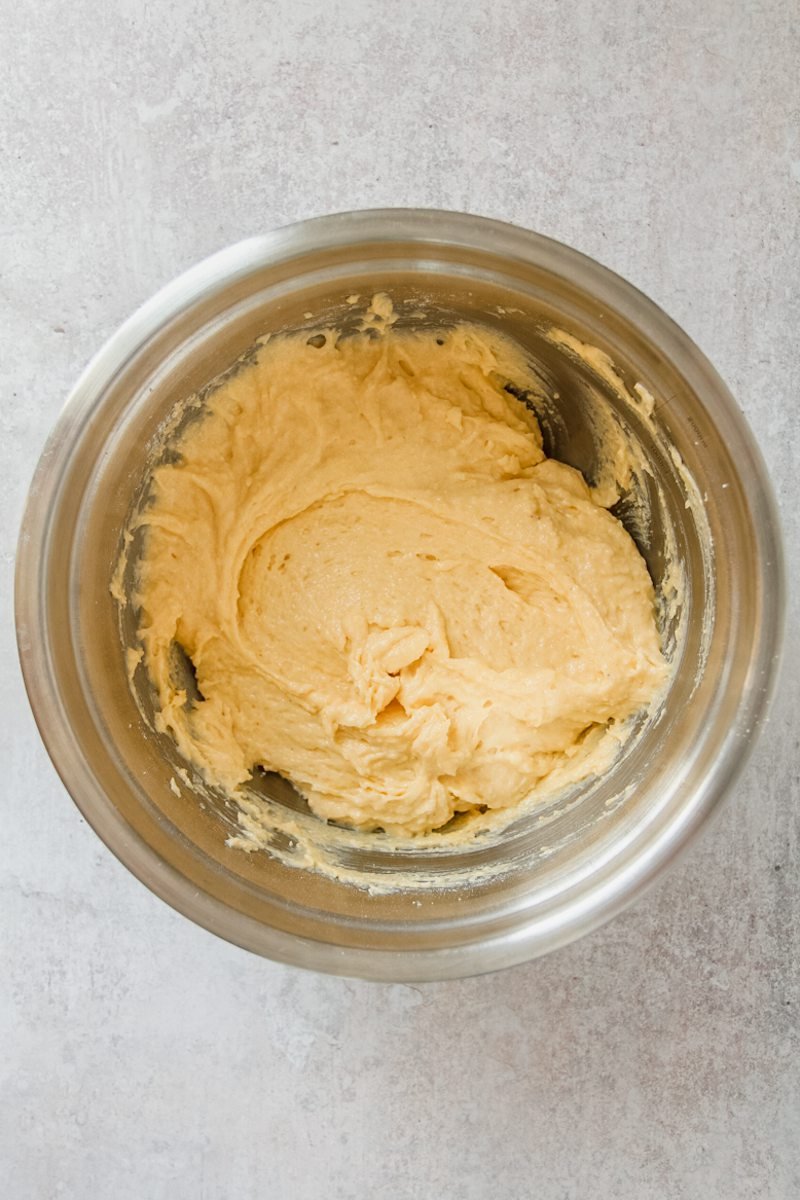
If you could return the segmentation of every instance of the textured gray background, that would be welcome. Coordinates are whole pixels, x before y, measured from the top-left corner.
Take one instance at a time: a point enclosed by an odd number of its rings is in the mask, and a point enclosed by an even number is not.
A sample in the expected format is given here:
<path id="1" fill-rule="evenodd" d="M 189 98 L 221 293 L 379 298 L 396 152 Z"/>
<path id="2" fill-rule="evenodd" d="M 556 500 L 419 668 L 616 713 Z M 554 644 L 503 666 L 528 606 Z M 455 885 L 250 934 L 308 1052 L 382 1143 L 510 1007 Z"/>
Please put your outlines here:
<path id="1" fill-rule="evenodd" d="M 306 215 L 364 205 L 422 205 L 462 208 L 517 222 L 564 239 L 622 273 L 667 308 L 714 360 L 757 430 L 782 503 L 793 584 L 800 541 L 797 513 L 800 144 L 797 71 L 800 43 L 797 0 L 710 2 L 395 3 L 97 0 L 74 4 L 0 0 L 0 281 L 3 301 L 0 412 L 2 777 L 0 1034 L 0 1193 L 4 1199 L 215 1200 L 228 1197 L 553 1198 L 790 1197 L 800 1195 L 800 990 L 798 986 L 798 725 L 800 666 L 792 611 L 787 663 L 773 717 L 725 813 L 695 852 L 637 907 L 588 939 L 545 960 L 492 977 L 425 987 L 381 986 L 317 977 L 261 961 L 188 924 L 127 875 L 80 819 L 44 754 L 24 699 L 11 632 L 10 590 L 16 529 L 33 464 L 72 379 L 115 325 L 163 282 L 205 254 L 239 238 Z"/>

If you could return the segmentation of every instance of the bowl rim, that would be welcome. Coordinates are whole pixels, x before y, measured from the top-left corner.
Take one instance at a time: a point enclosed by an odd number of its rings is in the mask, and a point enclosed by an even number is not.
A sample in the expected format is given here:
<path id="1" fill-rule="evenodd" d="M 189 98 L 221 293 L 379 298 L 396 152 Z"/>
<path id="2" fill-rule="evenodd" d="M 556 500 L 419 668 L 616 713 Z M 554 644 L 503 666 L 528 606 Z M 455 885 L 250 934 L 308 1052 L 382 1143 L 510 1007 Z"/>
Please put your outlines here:
<path id="1" fill-rule="evenodd" d="M 687 334 L 650 299 L 617 274 L 577 250 L 544 235 L 489 218 L 438 209 L 390 208 L 348 211 L 306 219 L 233 244 L 200 261 L 160 289 L 117 328 L 86 366 L 69 394 L 43 450 L 31 482 L 19 534 L 15 576 L 15 622 L 23 678 L 38 730 L 59 776 L 80 812 L 114 855 L 155 894 L 191 920 L 228 941 L 281 962 L 341 975 L 388 981 L 421 981 L 477 975 L 520 963 L 567 944 L 609 920 L 651 886 L 719 809 L 721 800 L 745 764 L 775 692 L 785 616 L 785 576 L 778 511 L 763 458 L 746 421 L 720 376 Z M 583 890 L 554 913 L 530 919 L 495 936 L 448 947 L 401 951 L 343 946 L 309 939 L 264 925 L 195 887 L 133 831 L 105 795 L 73 736 L 62 704 L 47 641 L 41 586 L 47 566 L 48 533 L 64 469 L 108 382 L 160 327 L 220 288 L 265 266 L 288 262 L 312 252 L 378 241 L 423 243 L 489 252 L 535 266 L 559 277 L 580 278 L 582 286 L 640 328 L 646 319 L 648 334 L 680 369 L 687 366 L 721 408 L 726 438 L 746 465 L 749 495 L 758 513 L 763 536 L 757 545 L 757 566 L 764 587 L 765 617 L 751 662 L 757 684 L 746 691 L 735 711 L 735 753 L 719 754 L 696 790 L 664 826 L 651 830 L 636 854 L 597 879 L 590 879 Z"/>

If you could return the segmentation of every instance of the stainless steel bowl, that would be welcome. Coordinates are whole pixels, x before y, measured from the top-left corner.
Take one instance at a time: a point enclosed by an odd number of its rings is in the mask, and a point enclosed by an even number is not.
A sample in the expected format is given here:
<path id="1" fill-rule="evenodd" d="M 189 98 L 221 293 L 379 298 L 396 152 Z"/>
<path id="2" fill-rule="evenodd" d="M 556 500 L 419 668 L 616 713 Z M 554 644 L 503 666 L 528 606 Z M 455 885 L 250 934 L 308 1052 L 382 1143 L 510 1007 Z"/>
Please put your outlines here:
<path id="1" fill-rule="evenodd" d="M 163 289 L 112 336 L 79 380 L 40 459 L 20 536 L 17 572 L 17 639 L 31 704 L 50 755 L 80 810 L 108 846 L 148 887 L 188 917 L 234 943 L 279 960 L 327 971 L 382 979 L 419 980 L 469 975 L 517 963 L 558 947 L 599 925 L 632 901 L 700 830 L 743 763 L 772 689 L 782 624 L 783 576 L 776 516 L 763 462 L 734 400 L 701 352 L 659 309 L 626 282 L 569 248 L 529 232 L 475 217 L 434 211 L 391 210 L 349 213 L 308 221 L 224 249 Z M 504 329 L 527 349 L 546 386 L 560 398 L 543 417 L 550 451 L 591 475 L 598 467 L 592 414 L 602 408 L 638 439 L 658 485 L 647 499 L 651 524 L 636 533 L 657 585 L 663 583 L 669 539 L 688 582 L 679 621 L 665 632 L 675 642 L 676 670 L 661 711 L 603 778 L 588 782 L 541 817 L 524 813 L 500 836 L 466 846 L 390 848 L 374 835 L 354 835 L 338 848 L 345 879 L 287 863 L 286 854 L 246 853 L 225 846 L 235 815 L 221 796 L 174 795 L 175 750 L 149 728 L 128 687 L 116 607 L 108 591 L 123 526 L 142 484 L 148 446 L 171 405 L 204 385 L 266 331 L 298 326 L 345 313 L 347 294 L 388 290 L 398 303 L 421 296 L 437 321 L 471 317 Z M 598 373 L 546 337 L 552 325 L 609 354 L 624 390 L 640 382 L 655 400 L 648 420 Z"/>

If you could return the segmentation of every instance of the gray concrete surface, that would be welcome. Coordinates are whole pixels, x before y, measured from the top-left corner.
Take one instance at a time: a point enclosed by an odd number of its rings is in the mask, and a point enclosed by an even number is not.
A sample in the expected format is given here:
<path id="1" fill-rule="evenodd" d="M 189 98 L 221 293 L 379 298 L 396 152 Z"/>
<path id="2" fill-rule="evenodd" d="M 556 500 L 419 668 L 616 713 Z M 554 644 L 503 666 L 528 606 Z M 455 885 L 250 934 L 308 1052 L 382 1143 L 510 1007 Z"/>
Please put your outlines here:
<path id="1" fill-rule="evenodd" d="M 42 749 L 23 694 L 12 637 L 10 595 L 16 530 L 30 473 L 68 387 L 89 355 L 136 304 L 189 263 L 234 240 L 304 215 L 351 207 L 415 204 L 470 209 L 562 238 L 621 272 L 668 309 L 714 360 L 758 432 L 783 507 L 790 577 L 796 591 L 800 253 L 799 10 L 794 0 L 469 3 L 212 0 L 88 0 L 81 4 L 0 2 L 0 206 L 2 321 L 0 420 L 2 781 L 0 1035 L 0 1193 L 4 1199 L 216 1200 L 227 1197 L 602 1200 L 778 1198 L 800 1196 L 800 989 L 798 985 L 798 714 L 800 698 L 796 608 L 791 609 L 786 669 L 772 719 L 724 815 L 693 854 L 642 902 L 596 935 L 543 961 L 490 977 L 428 987 L 379 986 L 308 975 L 253 958 L 188 924 L 127 875 L 78 816 Z"/>

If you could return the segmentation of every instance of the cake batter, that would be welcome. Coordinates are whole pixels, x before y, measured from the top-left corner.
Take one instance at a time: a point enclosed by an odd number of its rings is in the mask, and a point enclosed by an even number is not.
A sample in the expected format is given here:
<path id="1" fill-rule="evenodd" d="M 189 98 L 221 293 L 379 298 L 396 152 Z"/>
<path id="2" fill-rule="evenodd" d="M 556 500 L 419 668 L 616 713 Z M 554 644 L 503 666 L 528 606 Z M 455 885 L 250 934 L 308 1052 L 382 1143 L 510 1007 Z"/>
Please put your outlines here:
<path id="1" fill-rule="evenodd" d="M 555 779 L 579 780 L 603 766 L 622 722 L 652 701 L 666 678 L 649 575 L 632 538 L 596 500 L 578 471 L 545 457 L 535 416 L 504 385 L 527 386 L 528 368 L 515 345 L 481 327 L 464 325 L 436 332 L 401 331 L 382 318 L 377 329 L 343 338 L 333 330 L 273 337 L 216 389 L 174 447 L 178 456 L 154 469 L 149 502 L 136 522 L 147 527 L 134 598 L 140 609 L 140 639 L 160 708 L 157 721 L 210 782 L 234 792 L 260 767 L 291 779 L 317 815 L 358 828 L 421 835 L 442 826 L 457 812 L 512 807 Z M 197 689 L 187 689 L 180 663 L 192 663 Z"/>

